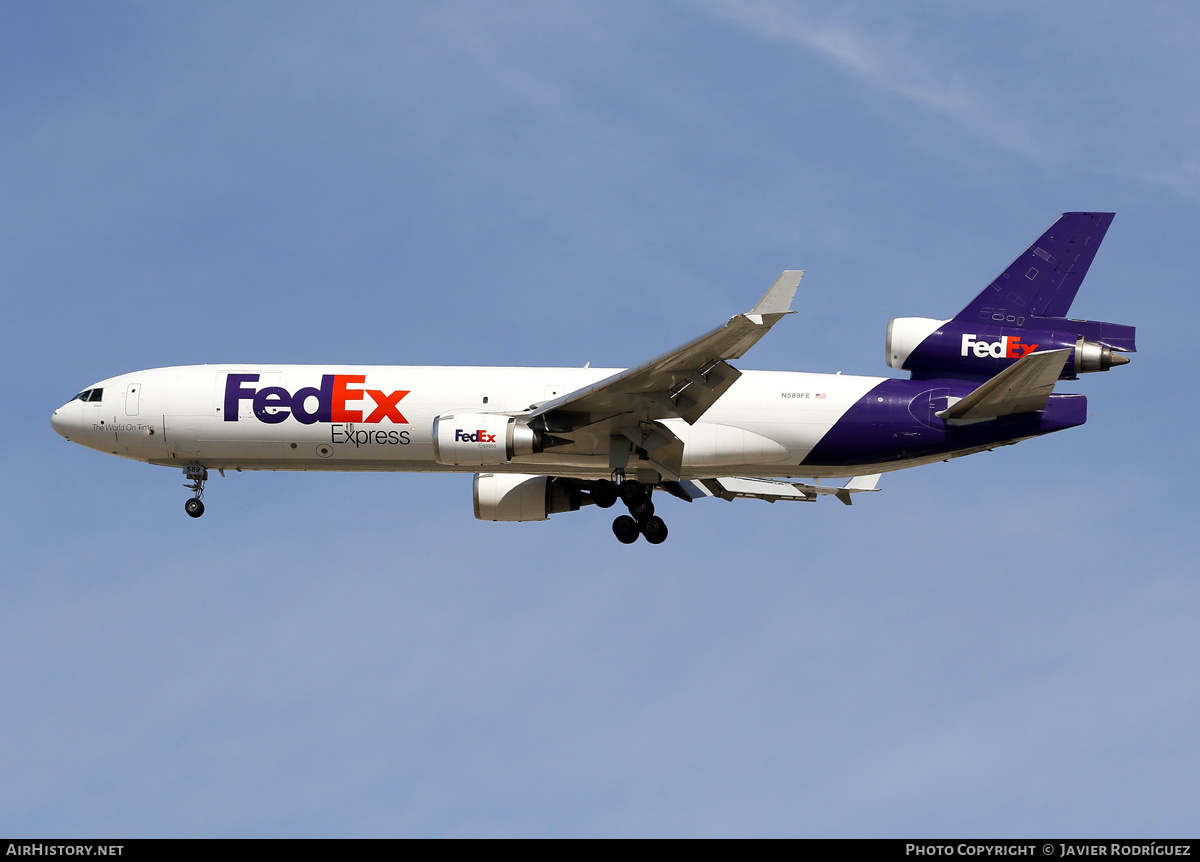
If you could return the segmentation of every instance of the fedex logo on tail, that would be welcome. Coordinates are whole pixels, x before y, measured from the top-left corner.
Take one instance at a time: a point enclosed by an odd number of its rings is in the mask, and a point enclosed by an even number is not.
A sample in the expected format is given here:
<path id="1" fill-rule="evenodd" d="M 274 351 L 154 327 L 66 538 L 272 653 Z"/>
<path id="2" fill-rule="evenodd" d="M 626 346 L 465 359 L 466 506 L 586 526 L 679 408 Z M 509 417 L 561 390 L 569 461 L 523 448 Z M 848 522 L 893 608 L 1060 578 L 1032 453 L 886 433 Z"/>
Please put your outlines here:
<path id="1" fill-rule="evenodd" d="M 480 429 L 474 432 L 467 432 L 460 429 L 456 429 L 455 434 L 455 442 L 469 442 L 485 444 L 496 444 L 496 435 L 487 433 L 485 429 Z"/>
<path id="2" fill-rule="evenodd" d="M 396 405 L 410 392 L 406 390 L 384 391 L 357 387 L 365 384 L 365 375 L 332 374 L 322 376 L 320 386 L 302 388 L 293 393 L 280 386 L 269 386 L 259 389 L 251 384 L 259 382 L 260 374 L 231 374 L 227 375 L 223 407 L 223 420 L 229 422 L 238 421 L 240 402 L 251 401 L 254 415 L 259 421 L 269 424 L 281 423 L 291 416 L 304 425 L 323 422 L 374 424 L 387 420 L 394 424 L 409 424 Z M 373 409 L 364 417 L 364 408 L 373 405 Z"/>
<path id="3" fill-rule="evenodd" d="M 961 356 L 969 356 L 972 352 L 977 358 L 1018 359 L 1036 350 L 1039 344 L 1023 344 L 1019 336 L 1003 336 L 995 342 L 980 341 L 975 334 L 963 333 L 961 347 Z"/>

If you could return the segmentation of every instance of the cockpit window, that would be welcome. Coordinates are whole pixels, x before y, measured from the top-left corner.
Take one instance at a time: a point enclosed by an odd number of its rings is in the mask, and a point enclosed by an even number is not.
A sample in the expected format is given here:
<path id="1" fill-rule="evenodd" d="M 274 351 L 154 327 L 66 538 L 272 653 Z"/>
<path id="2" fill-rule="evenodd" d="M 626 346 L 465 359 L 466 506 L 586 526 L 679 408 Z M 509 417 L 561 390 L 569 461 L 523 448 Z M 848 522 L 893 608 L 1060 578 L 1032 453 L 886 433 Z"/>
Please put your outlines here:
<path id="1" fill-rule="evenodd" d="M 83 402 L 102 402 L 103 388 L 95 388 L 93 389 L 85 390 L 75 396 L 72 400 L 79 400 Z"/>
<path id="2" fill-rule="evenodd" d="M 76 395 L 72 400 L 78 400 L 86 402 L 91 393 L 91 390 L 86 390 Z"/>

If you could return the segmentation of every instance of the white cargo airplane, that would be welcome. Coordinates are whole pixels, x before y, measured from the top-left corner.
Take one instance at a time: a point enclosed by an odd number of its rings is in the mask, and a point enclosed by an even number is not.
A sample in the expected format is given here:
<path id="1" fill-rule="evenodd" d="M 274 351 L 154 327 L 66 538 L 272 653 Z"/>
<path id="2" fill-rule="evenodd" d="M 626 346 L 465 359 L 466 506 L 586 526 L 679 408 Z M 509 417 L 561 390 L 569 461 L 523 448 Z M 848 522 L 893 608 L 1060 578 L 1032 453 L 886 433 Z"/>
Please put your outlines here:
<path id="1" fill-rule="evenodd" d="M 874 490 L 880 473 L 977 452 L 1080 424 L 1087 408 L 1084 396 L 1051 394 L 1056 380 L 1128 361 L 1112 351 L 1133 350 L 1133 328 L 1063 318 L 1111 219 L 1111 214 L 1068 213 L 955 319 L 901 318 L 888 325 L 888 364 L 913 371 L 913 380 L 788 372 L 740 371 L 731 365 L 788 313 L 802 273 L 786 270 L 752 310 L 670 352 L 630 369 L 476 367 L 203 365 L 146 370 L 99 381 L 54 412 L 50 423 L 62 437 L 90 448 L 155 465 L 182 467 L 193 495 L 184 505 L 189 516 L 200 517 L 207 470 L 333 470 L 474 472 L 474 515 L 493 522 L 539 520 L 592 503 L 607 509 L 620 499 L 630 510 L 611 525 L 619 541 L 661 543 L 668 532 L 651 499 L 656 488 L 687 501 L 708 497 L 811 501 L 830 493 L 849 505 L 853 493 Z M 854 476 L 844 487 L 821 486 L 820 478 Z"/>

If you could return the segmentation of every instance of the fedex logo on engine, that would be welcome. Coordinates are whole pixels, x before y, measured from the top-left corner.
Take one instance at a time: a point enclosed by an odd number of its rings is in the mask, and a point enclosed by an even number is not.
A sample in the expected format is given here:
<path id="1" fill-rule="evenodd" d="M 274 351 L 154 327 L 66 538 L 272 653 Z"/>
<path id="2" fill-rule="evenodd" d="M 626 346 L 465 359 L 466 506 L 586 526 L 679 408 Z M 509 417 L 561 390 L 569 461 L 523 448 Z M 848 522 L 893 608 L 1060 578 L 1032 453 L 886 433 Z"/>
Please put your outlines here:
<path id="1" fill-rule="evenodd" d="M 455 442 L 470 442 L 484 444 L 496 444 L 496 435 L 487 433 L 484 429 L 480 429 L 474 432 L 467 432 L 460 429 L 456 429 L 455 434 Z"/>
<path id="2" fill-rule="evenodd" d="M 1019 336 L 1002 336 L 998 341 L 990 342 L 976 340 L 977 336 L 973 334 L 962 334 L 961 356 L 967 356 L 972 353 L 979 358 L 1018 359 L 1036 350 L 1039 344 L 1022 344 Z"/>
<path id="3" fill-rule="evenodd" d="M 302 388 L 293 393 L 280 386 L 254 387 L 261 375 L 229 373 L 227 377 L 224 398 L 223 421 L 238 421 L 240 402 L 251 401 L 254 415 L 259 421 L 269 424 L 283 423 L 289 416 L 306 425 L 320 422 L 373 424 L 387 420 L 394 424 L 410 424 L 396 406 L 410 391 L 400 389 L 387 394 L 382 390 L 355 388 L 365 384 L 365 375 L 337 374 L 321 376 L 321 386 Z M 363 404 L 356 408 L 350 405 L 368 400 L 375 406 L 364 418 Z"/>

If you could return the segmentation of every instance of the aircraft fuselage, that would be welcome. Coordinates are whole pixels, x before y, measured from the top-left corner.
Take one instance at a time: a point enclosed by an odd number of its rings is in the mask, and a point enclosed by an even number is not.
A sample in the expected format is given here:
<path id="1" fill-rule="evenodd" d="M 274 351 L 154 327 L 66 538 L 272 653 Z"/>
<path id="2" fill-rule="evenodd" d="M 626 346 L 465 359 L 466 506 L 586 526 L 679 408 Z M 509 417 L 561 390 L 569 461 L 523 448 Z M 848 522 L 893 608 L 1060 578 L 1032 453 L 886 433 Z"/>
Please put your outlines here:
<path id="1" fill-rule="evenodd" d="M 434 419 L 454 413 L 521 413 L 536 405 L 614 375 L 620 369 L 497 367 L 205 365 L 151 369 L 102 380 L 86 391 L 103 390 L 99 400 L 72 400 L 54 412 L 52 427 L 69 440 L 106 453 L 158 465 L 254 470 L 480 471 L 480 465 L 438 463 L 434 443 Z M 1087 410 L 1084 395 L 1054 395 L 1044 411 L 977 426 L 951 427 L 933 414 L 976 388 L 973 383 L 954 380 L 912 380 L 796 372 L 747 371 L 693 426 L 678 418 L 658 420 L 684 442 L 681 479 L 724 474 L 785 477 L 855 476 L 909 467 L 1082 424 Z M 589 448 L 584 441 L 566 451 L 549 450 L 489 465 L 488 471 L 593 477 L 611 474 L 607 439 Z"/>
<path id="2" fill-rule="evenodd" d="M 668 530 L 651 499 L 656 489 L 688 501 L 704 498 L 812 501 L 831 494 L 848 506 L 854 494 L 875 490 L 879 474 L 994 448 L 1085 423 L 1087 402 L 1083 395 L 1053 394 L 1057 382 L 1123 365 L 1135 349 L 1135 327 L 1065 317 L 1113 214 L 1077 212 L 1063 215 L 953 319 L 895 318 L 888 324 L 885 346 L 888 366 L 911 374 L 910 379 L 742 370 L 733 364 L 788 314 L 803 272 L 786 269 L 751 310 L 673 349 L 627 369 L 495 367 L 212 365 L 150 369 L 99 381 L 54 412 L 51 424 L 60 435 L 89 448 L 157 465 L 182 467 L 194 496 L 184 504 L 188 516 L 201 517 L 208 469 L 474 472 L 473 509 L 481 521 L 531 521 L 590 505 L 629 508 L 612 522 L 613 534 L 623 543 L 664 541 Z M 820 478 L 851 477 L 842 487 L 824 486 Z"/>

